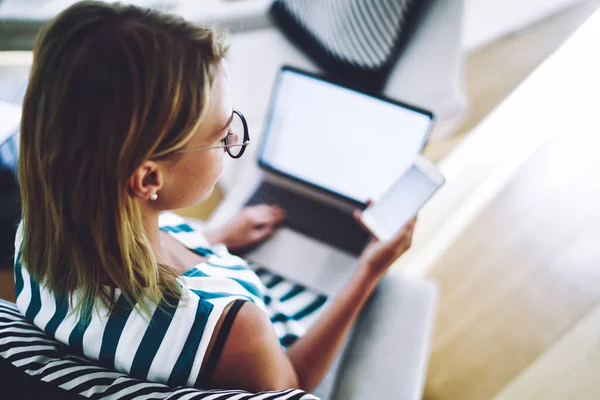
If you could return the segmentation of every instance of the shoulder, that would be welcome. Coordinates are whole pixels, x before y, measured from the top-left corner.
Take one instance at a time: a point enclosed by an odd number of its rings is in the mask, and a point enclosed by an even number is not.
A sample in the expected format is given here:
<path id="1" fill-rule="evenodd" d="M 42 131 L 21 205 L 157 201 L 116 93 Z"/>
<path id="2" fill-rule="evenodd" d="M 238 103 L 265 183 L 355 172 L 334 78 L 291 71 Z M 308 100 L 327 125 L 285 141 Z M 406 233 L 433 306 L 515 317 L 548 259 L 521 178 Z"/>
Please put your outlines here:
<path id="1" fill-rule="evenodd" d="M 246 354 L 250 352 L 262 351 L 268 348 L 271 343 L 271 339 L 275 340 L 278 344 L 278 339 L 276 334 L 269 319 L 263 310 L 253 303 L 247 302 L 243 302 L 231 326 L 230 339 L 227 344 L 227 349 L 230 354 Z M 255 346 L 247 346 L 251 344 Z"/>
<path id="2" fill-rule="evenodd" d="M 264 311 L 255 304 L 248 302 L 243 302 L 231 324 L 228 335 L 209 381 L 210 387 L 240 388 L 254 392 L 298 387 L 298 381 L 293 366 L 282 349 L 271 323 Z M 222 319 L 227 319 L 227 309 Z"/>

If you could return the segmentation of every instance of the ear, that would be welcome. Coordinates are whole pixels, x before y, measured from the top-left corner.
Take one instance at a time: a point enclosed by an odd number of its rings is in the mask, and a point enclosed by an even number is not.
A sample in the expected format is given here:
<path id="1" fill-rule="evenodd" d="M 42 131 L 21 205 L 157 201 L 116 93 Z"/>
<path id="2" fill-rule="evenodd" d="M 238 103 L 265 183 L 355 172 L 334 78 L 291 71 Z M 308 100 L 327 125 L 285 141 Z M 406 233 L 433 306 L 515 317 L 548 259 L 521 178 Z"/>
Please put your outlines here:
<path id="1" fill-rule="evenodd" d="M 134 172 L 130 177 L 128 181 L 128 185 L 129 189 L 134 196 L 142 200 L 146 200 L 150 201 L 151 196 L 156 193 L 162 188 L 163 182 L 163 173 L 158 164 L 153 161 L 147 160 L 142 163 Z"/>

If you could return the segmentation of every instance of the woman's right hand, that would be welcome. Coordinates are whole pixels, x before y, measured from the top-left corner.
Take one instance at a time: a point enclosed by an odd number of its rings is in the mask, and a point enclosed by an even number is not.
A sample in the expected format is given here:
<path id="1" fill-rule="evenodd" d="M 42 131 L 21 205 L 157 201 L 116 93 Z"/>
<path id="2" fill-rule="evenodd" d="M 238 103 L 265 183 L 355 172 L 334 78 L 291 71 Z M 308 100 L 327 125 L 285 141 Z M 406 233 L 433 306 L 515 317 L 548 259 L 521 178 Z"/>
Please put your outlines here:
<path id="1" fill-rule="evenodd" d="M 387 241 L 379 241 L 362 220 L 360 210 L 355 210 L 353 215 L 358 224 L 370 234 L 372 238 L 371 241 L 363 251 L 360 260 L 360 265 L 368 270 L 369 274 L 373 274 L 376 278 L 381 278 L 392 264 L 405 252 L 409 249 L 412 243 L 412 237 L 416 222 L 416 218 L 412 220 L 400 231 Z"/>

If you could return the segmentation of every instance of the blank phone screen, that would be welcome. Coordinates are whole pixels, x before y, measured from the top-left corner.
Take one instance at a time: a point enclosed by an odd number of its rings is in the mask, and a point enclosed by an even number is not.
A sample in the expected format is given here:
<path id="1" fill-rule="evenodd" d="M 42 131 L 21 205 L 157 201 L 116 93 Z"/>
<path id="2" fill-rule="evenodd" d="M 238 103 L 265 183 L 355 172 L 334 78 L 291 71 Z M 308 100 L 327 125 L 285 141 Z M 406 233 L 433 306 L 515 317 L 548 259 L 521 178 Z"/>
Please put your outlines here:
<path id="1" fill-rule="evenodd" d="M 419 209 L 429 200 L 439 187 L 440 185 L 433 181 L 426 175 L 413 165 L 392 187 L 382 198 L 375 202 L 369 210 L 370 215 L 376 224 L 377 228 L 380 232 L 373 232 L 383 238 L 388 238 L 397 232 L 418 213 Z"/>

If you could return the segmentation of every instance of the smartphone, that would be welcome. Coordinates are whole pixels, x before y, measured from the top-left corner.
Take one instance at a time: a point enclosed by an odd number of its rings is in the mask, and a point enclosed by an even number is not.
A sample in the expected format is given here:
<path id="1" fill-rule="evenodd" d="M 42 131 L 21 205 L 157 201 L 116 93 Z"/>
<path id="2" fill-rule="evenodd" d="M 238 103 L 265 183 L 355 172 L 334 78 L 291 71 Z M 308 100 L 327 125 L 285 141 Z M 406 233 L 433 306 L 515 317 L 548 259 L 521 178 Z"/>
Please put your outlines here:
<path id="1" fill-rule="evenodd" d="M 363 221 L 379 240 L 388 240 L 409 222 L 444 183 L 445 179 L 435 165 L 419 154 L 409 169 L 382 195 L 363 211 L 362 216 Z"/>

